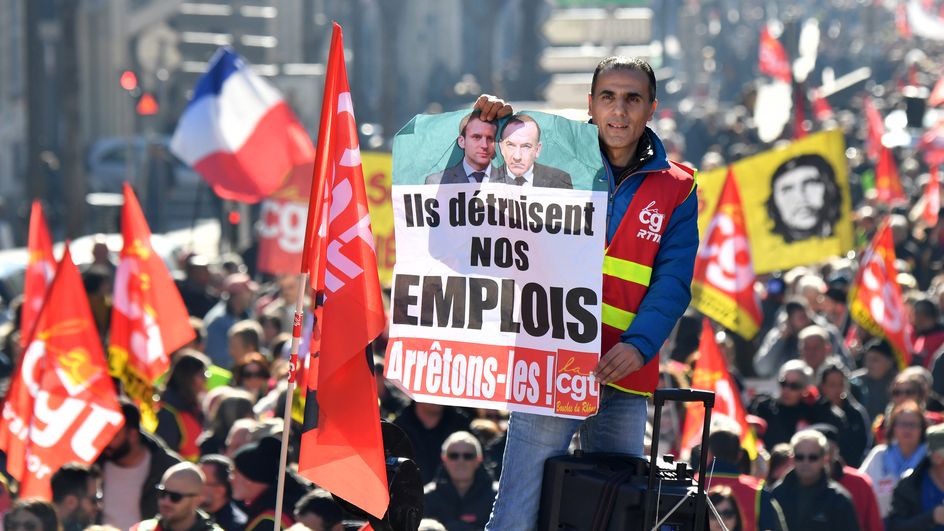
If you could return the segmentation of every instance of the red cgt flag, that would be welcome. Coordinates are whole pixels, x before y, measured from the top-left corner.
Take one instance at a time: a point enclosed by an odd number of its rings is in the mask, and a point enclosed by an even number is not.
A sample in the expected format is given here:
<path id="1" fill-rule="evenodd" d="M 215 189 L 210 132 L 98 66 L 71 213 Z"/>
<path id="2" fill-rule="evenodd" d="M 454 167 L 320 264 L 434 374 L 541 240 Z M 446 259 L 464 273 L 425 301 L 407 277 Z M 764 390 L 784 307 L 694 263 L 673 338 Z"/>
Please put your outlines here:
<path id="1" fill-rule="evenodd" d="M 342 30 L 335 22 L 327 70 L 308 220 L 310 240 L 303 256 L 303 268 L 310 268 L 313 290 L 323 295 L 322 319 L 318 326 L 321 334 L 320 355 L 310 360 L 306 397 L 306 412 L 301 445 L 299 472 L 325 489 L 381 519 L 385 513 L 389 500 L 375 379 L 365 351 L 371 341 L 382 332 L 385 322 L 353 109 L 344 61 Z"/>
<path id="2" fill-rule="evenodd" d="M 936 166 L 930 169 L 929 179 L 924 192 L 924 207 L 922 211 L 922 218 L 929 227 L 935 227 L 939 220 L 939 214 L 941 206 L 941 193 L 939 172 L 939 168 Z"/>
<path id="3" fill-rule="evenodd" d="M 19 497 L 51 498 L 50 476 L 65 463 L 75 461 L 91 464 L 124 423 L 112 381 L 109 377 L 103 351 L 80 276 L 67 248 L 48 292 L 47 301 L 40 313 L 3 407 L 3 420 L 0 424 L 0 447 L 7 455 L 7 469 L 20 483 Z"/>
<path id="4" fill-rule="evenodd" d="M 696 257 L 692 287 L 692 304 L 700 312 L 746 339 L 752 339 L 756 334 L 762 320 L 759 301 L 753 289 L 755 277 L 742 206 L 732 166 L 728 172 L 717 209 L 705 234 L 704 239 Z"/>
<path id="5" fill-rule="evenodd" d="M 885 129 L 884 122 L 880 114 L 873 101 L 870 97 L 865 97 L 863 102 L 868 128 L 866 143 L 866 147 L 868 158 L 873 161 L 878 161 L 881 155 L 882 143 L 882 138 L 885 133 Z"/>
<path id="6" fill-rule="evenodd" d="M 149 429 L 156 427 L 156 418 L 151 403 L 154 392 L 153 383 L 169 367 L 169 354 L 192 340 L 195 336 L 186 308 L 170 274 L 161 258 L 153 249 L 150 242 L 151 233 L 137 199 L 129 184 L 125 183 L 123 188 L 124 202 L 121 217 L 123 245 L 115 277 L 109 344 L 109 368 L 112 375 L 120 379 L 127 395 L 138 403 L 142 414 L 142 425 Z"/>
<path id="7" fill-rule="evenodd" d="M 759 52 L 759 62 L 758 67 L 760 72 L 788 83 L 792 83 L 792 73 L 790 63 L 786 52 L 782 44 L 770 34 L 768 28 L 765 27 L 761 30 Z"/>
<path id="8" fill-rule="evenodd" d="M 49 230 L 44 216 L 41 203 L 36 199 L 32 204 L 28 240 L 28 263 L 25 271 L 23 301 L 21 320 L 21 345 L 25 348 L 44 302 L 48 287 L 52 280 L 56 267 Z"/>
<path id="9" fill-rule="evenodd" d="M 713 415 L 722 414 L 737 422 L 741 428 L 741 443 L 753 460 L 757 452 L 757 441 L 746 420 L 746 412 L 737 388 L 728 368 L 728 364 L 717 345 L 709 322 L 705 318 L 698 348 L 699 355 L 695 363 L 691 387 L 715 392 L 715 401 L 712 411 Z M 699 444 L 704 421 L 705 411 L 701 404 L 693 403 L 686 406 L 685 420 L 682 432 L 681 451 L 683 455 L 687 455 L 695 445 Z"/>
<path id="10" fill-rule="evenodd" d="M 880 156 L 877 164 L 875 174 L 875 185 L 878 201 L 887 204 L 891 204 L 895 202 L 907 201 L 901 183 L 893 153 L 888 147 L 880 147 Z"/>
<path id="11" fill-rule="evenodd" d="M 884 338 L 894 349 L 900 370 L 907 367 L 911 362 L 910 335 L 900 287 L 896 281 L 895 254 L 892 232 L 887 219 L 876 233 L 871 244 L 862 255 L 858 272 L 849 292 L 849 304 L 851 317 L 870 333 L 875 336 Z"/>

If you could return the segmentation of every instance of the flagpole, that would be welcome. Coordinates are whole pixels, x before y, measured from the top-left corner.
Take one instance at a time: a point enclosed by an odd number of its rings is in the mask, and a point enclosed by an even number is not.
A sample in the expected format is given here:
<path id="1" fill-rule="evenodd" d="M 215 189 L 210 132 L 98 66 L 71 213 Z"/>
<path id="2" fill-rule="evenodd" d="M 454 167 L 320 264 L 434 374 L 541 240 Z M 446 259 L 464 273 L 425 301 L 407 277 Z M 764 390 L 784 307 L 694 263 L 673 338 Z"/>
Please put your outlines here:
<path id="1" fill-rule="evenodd" d="M 280 451 L 275 512 L 275 523 L 276 529 L 281 529 L 281 516 L 284 493 L 284 481 L 286 472 L 287 460 L 288 439 L 290 434 L 293 397 L 298 369 L 298 352 L 300 341 L 302 325 L 304 318 L 304 306 L 305 290 L 308 279 L 308 273 L 299 273 L 298 278 L 298 288 L 293 326 L 293 334 L 291 344 L 288 380 L 284 405 L 283 420 L 283 426 Z"/>
<path id="2" fill-rule="evenodd" d="M 306 281 L 311 280 L 313 290 L 321 288 L 325 257 L 320 255 L 323 249 L 315 249 L 315 239 L 321 223 L 329 221 L 324 219 L 325 203 L 331 201 L 326 196 L 326 178 L 330 175 L 328 165 L 334 161 L 328 152 L 327 137 L 336 112 L 336 103 L 327 95 L 336 94 L 337 76 L 336 69 L 330 68 L 330 54 L 325 78 L 321 113 L 309 201 L 308 214 L 299 278 L 299 288 L 294 319 L 287 392 L 285 402 L 275 513 L 275 525 L 277 530 L 281 528 L 282 503 L 284 494 L 284 483 L 292 404 L 298 360 L 297 355 L 303 320 L 303 307 Z M 332 37 L 331 50 L 341 46 L 340 26 L 335 21 Z M 310 278 L 312 261 L 316 252 L 319 253 L 316 278 Z M 309 358 L 316 354 L 310 351 Z M 317 303 L 313 299 L 312 306 Z"/>

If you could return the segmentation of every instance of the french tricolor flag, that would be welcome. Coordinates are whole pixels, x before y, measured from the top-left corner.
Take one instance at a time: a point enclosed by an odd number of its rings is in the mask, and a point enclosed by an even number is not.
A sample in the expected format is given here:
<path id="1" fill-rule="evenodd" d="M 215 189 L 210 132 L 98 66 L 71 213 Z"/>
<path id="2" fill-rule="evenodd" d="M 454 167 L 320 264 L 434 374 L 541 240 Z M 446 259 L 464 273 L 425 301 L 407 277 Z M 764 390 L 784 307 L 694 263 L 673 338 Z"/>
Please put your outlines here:
<path id="1" fill-rule="evenodd" d="M 182 114 L 170 145 L 172 152 L 198 172 L 221 198 L 243 202 L 254 203 L 268 196 L 282 185 L 294 166 L 311 162 L 314 158 L 314 148 L 308 135 L 277 89 L 251 70 L 247 62 L 230 48 L 220 48 L 210 61 L 210 68 L 198 81 L 192 99 Z"/>

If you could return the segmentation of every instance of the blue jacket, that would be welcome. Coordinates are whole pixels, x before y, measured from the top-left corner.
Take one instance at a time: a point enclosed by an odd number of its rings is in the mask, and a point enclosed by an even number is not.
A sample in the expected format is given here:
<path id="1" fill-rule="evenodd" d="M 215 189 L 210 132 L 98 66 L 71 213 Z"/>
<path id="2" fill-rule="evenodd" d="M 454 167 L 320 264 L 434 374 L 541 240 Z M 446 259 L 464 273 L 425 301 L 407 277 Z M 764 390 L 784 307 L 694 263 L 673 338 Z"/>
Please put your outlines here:
<path id="1" fill-rule="evenodd" d="M 650 285 L 634 320 L 622 335 L 622 341 L 636 347 L 648 363 L 655 356 L 669 335 L 675 324 L 689 305 L 691 298 L 690 288 L 699 240 L 697 223 L 698 205 L 695 189 L 672 213 L 653 266 L 653 272 Z M 654 132 L 647 127 L 645 132 L 651 141 L 655 156 L 626 178 L 618 189 L 611 165 L 604 151 L 603 158 L 609 185 L 607 217 L 607 244 L 613 238 L 634 195 L 648 172 L 667 169 L 669 162 L 662 142 Z"/>

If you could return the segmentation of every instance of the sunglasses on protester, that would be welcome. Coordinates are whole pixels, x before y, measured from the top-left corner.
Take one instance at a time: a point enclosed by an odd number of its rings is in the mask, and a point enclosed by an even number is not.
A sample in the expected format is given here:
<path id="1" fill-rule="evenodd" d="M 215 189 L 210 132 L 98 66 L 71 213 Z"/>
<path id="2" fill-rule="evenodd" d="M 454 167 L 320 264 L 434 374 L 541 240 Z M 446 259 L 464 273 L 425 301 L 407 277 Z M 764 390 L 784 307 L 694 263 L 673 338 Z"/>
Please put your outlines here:
<path id="1" fill-rule="evenodd" d="M 804 461 L 815 462 L 823 458 L 823 453 L 812 453 L 810 454 L 794 454 L 794 461 Z"/>
<path id="2" fill-rule="evenodd" d="M 806 385 L 800 382 L 794 381 L 790 381 L 782 379 L 779 382 L 780 387 L 790 389 L 796 391 L 800 391 L 806 388 Z"/>
<path id="3" fill-rule="evenodd" d="M 262 371 L 251 371 L 247 370 L 242 372 L 242 378 L 268 378 L 268 374 Z"/>
<path id="4" fill-rule="evenodd" d="M 899 388 L 892 390 L 891 394 L 896 397 L 901 396 L 918 396 L 918 390 L 914 388 Z"/>
<path id="5" fill-rule="evenodd" d="M 27 531 L 39 531 L 41 527 L 32 521 L 26 521 L 12 520 L 7 522 L 4 529 L 8 531 L 15 531 L 21 529 Z"/>
<path id="6" fill-rule="evenodd" d="M 192 497 L 198 495 L 195 493 L 182 493 L 166 489 L 163 485 L 158 485 L 156 488 L 158 495 L 159 499 L 167 498 L 173 503 L 179 503 L 183 498 L 188 497 Z"/>
<path id="7" fill-rule="evenodd" d="M 467 461 L 472 461 L 477 458 L 477 454 L 474 452 L 447 452 L 446 456 L 448 460 L 456 461 L 460 459 Z"/>

